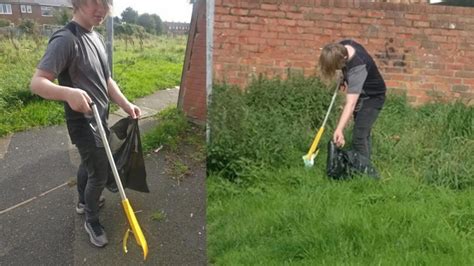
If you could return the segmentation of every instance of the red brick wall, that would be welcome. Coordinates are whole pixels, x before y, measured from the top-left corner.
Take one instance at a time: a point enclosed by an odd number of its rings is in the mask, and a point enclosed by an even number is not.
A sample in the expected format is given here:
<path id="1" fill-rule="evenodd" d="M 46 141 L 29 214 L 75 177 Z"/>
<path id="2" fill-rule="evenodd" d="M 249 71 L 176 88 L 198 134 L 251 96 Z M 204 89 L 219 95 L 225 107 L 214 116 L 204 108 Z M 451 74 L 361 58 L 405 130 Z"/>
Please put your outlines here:
<path id="1" fill-rule="evenodd" d="M 0 19 L 8 20 L 17 25 L 23 20 L 30 19 L 36 21 L 39 25 L 46 24 L 57 24 L 56 19 L 52 16 L 42 16 L 41 10 L 41 6 L 36 4 L 26 3 L 24 5 L 30 5 L 32 9 L 32 13 L 21 13 L 21 9 L 20 4 L 16 3 L 7 3 L 11 4 L 12 14 L 0 14 Z M 61 9 L 58 7 L 52 7 L 55 9 Z"/>
<path id="2" fill-rule="evenodd" d="M 178 107 L 182 109 L 190 120 L 200 124 L 204 124 L 206 120 L 207 105 L 206 86 L 206 4 L 206 0 L 199 0 L 194 4 L 192 17 L 186 52 L 186 56 L 184 64 L 178 103 Z"/>
<path id="3" fill-rule="evenodd" d="M 223 81 L 244 86 L 254 74 L 262 73 L 270 77 L 278 75 L 285 78 L 288 68 L 308 75 L 317 74 L 317 61 L 321 48 L 327 43 L 347 38 L 351 38 L 363 44 L 375 59 L 391 91 L 406 91 L 410 101 L 417 105 L 435 99 L 451 100 L 458 97 L 473 102 L 474 96 L 474 8 L 453 7 L 428 5 L 426 0 L 391 0 L 392 3 L 355 0 L 216 0 L 215 8 L 213 70 L 215 82 Z"/>

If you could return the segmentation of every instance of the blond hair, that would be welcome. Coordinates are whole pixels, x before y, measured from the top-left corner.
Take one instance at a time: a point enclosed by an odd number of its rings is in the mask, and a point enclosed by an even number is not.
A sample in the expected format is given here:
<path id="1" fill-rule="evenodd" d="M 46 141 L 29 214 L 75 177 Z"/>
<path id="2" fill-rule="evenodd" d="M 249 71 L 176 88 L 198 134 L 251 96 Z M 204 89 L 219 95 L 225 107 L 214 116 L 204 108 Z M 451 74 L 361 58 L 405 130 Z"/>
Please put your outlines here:
<path id="1" fill-rule="evenodd" d="M 94 1 L 98 4 L 100 4 L 104 6 L 106 9 L 108 14 L 109 13 L 110 13 L 112 9 L 112 0 L 70 0 L 73 7 L 73 12 L 77 11 L 79 8 L 87 4 L 88 2 L 89 1 Z"/>
<path id="2" fill-rule="evenodd" d="M 348 52 L 346 48 L 342 44 L 338 43 L 332 43 L 325 46 L 322 50 L 319 59 L 319 66 L 323 79 L 327 80 L 331 80 L 336 76 L 336 71 L 342 69 L 345 65 L 348 56 Z"/>

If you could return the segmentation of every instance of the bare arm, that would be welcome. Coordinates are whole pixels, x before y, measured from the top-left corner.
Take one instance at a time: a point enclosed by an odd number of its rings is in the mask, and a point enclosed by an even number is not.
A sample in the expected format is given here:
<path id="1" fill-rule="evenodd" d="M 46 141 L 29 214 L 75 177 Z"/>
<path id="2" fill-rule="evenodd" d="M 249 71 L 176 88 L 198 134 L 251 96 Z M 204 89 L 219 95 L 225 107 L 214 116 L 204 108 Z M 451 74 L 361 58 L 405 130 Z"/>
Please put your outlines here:
<path id="1" fill-rule="evenodd" d="M 134 119 L 139 118 L 141 114 L 141 111 L 139 107 L 129 102 L 123 94 L 119 88 L 117 84 L 110 76 L 107 83 L 108 87 L 109 96 L 113 102 L 114 102 L 118 105 L 127 113 Z"/>
<path id="2" fill-rule="evenodd" d="M 32 92 L 38 95 L 43 98 L 51 100 L 55 100 L 67 102 L 71 108 L 75 111 L 83 113 L 91 113 L 91 110 L 89 106 L 91 99 L 86 92 L 80 89 L 63 86 L 53 83 L 55 77 L 52 73 L 38 69 L 37 69 L 32 78 L 30 86 Z"/>
<path id="3" fill-rule="evenodd" d="M 346 101 L 341 115 L 337 126 L 333 136 L 333 141 L 338 147 L 344 146 L 345 142 L 344 134 L 344 130 L 352 115 L 356 105 L 358 99 L 360 94 L 347 93 L 346 97 Z"/>

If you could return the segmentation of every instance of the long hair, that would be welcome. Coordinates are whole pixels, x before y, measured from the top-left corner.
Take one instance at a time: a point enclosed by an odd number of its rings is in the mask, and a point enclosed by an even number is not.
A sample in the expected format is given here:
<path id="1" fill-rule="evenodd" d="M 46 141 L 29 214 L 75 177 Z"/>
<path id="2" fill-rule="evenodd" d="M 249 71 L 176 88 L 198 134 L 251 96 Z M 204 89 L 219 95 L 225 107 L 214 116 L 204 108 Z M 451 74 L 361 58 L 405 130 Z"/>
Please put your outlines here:
<path id="1" fill-rule="evenodd" d="M 348 56 L 348 52 L 344 45 L 337 43 L 332 43 L 325 46 L 322 50 L 319 59 L 319 66 L 323 79 L 327 80 L 331 80 L 336 76 L 336 71 L 341 69 L 345 66 Z"/>
<path id="2" fill-rule="evenodd" d="M 106 9 L 109 15 L 112 9 L 112 0 L 70 0 L 73 7 L 73 12 L 75 12 L 81 7 L 87 4 L 88 2 L 89 1 L 94 1 L 99 4 L 103 5 Z"/>

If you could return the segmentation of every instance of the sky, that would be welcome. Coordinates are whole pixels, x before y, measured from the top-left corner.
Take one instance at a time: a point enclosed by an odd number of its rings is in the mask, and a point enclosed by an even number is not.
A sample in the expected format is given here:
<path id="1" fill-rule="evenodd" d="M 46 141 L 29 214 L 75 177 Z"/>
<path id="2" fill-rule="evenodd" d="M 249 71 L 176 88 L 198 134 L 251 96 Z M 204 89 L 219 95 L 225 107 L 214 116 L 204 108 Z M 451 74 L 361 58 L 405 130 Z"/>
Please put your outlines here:
<path id="1" fill-rule="evenodd" d="M 159 15 L 162 21 L 175 22 L 185 22 L 189 23 L 191 19 L 193 5 L 190 4 L 190 0 L 113 0 L 113 16 L 121 17 L 121 13 L 128 7 L 130 7 L 136 11 L 137 11 L 139 15 L 146 13 L 151 14 L 155 14 Z"/>

